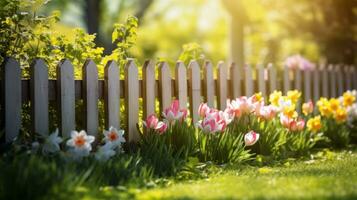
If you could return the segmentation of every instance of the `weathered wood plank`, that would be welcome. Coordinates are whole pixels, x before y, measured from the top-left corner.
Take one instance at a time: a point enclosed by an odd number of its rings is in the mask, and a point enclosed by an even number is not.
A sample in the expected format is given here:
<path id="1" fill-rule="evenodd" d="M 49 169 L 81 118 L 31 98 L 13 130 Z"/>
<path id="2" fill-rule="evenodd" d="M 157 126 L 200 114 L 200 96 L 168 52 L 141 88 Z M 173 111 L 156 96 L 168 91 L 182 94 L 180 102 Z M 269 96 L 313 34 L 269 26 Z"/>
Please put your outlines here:
<path id="1" fill-rule="evenodd" d="M 227 71 L 226 66 L 223 61 L 220 61 L 218 64 L 217 68 L 217 72 L 218 90 L 217 94 L 218 98 L 218 109 L 223 110 L 226 108 L 227 100 Z"/>
<path id="2" fill-rule="evenodd" d="M 213 67 L 211 62 L 209 61 L 205 61 L 203 68 L 204 73 L 203 89 L 206 103 L 207 102 L 208 107 L 214 107 L 215 93 L 215 81 L 213 75 Z"/>
<path id="3" fill-rule="evenodd" d="M 253 95 L 254 93 L 254 85 L 253 78 L 252 69 L 250 65 L 246 65 L 245 68 L 245 95 L 248 97 Z"/>
<path id="4" fill-rule="evenodd" d="M 106 129 L 108 129 L 112 126 L 118 129 L 120 128 L 120 71 L 118 65 L 114 62 L 116 61 L 110 61 L 106 64 L 105 68 L 105 72 L 104 91 L 104 96 L 105 104 L 104 102 L 105 110 L 105 123 Z"/>
<path id="5" fill-rule="evenodd" d="M 86 130 L 89 135 L 97 135 L 98 131 L 99 124 L 98 117 L 98 101 L 99 97 L 98 92 L 98 72 L 96 64 L 90 59 L 87 59 L 82 69 L 83 81 L 84 101 L 84 108 L 85 108 L 84 112 L 85 124 Z"/>
<path id="6" fill-rule="evenodd" d="M 170 106 L 172 99 L 171 93 L 172 94 L 171 88 L 171 84 L 170 69 L 167 63 L 166 62 L 162 62 L 160 63 L 159 64 L 159 93 L 160 105 L 160 109 L 161 113 L 163 111 Z"/>
<path id="7" fill-rule="evenodd" d="M 265 74 L 265 69 L 263 65 L 262 64 L 258 64 L 257 67 L 257 73 L 258 91 L 262 93 L 262 95 L 266 100 L 267 95 L 266 91 Z"/>
<path id="8" fill-rule="evenodd" d="M 2 70 L 2 102 L 3 110 L 2 115 L 3 122 L 6 143 L 10 143 L 18 136 L 21 126 L 21 70 L 20 65 L 15 59 L 11 58 L 7 58 L 3 63 Z"/>
<path id="9" fill-rule="evenodd" d="M 323 63 L 320 67 L 321 74 L 322 78 L 322 96 L 327 98 L 332 96 L 329 95 L 329 73 L 325 65 Z"/>
<path id="10" fill-rule="evenodd" d="M 176 65 L 176 70 L 175 77 L 176 85 L 175 83 L 177 94 L 176 96 L 178 97 L 179 103 L 181 109 L 187 109 L 187 100 L 188 96 L 187 89 L 187 75 L 186 68 L 183 62 L 179 61 L 178 61 Z"/>
<path id="11" fill-rule="evenodd" d="M 337 96 L 338 96 L 342 95 L 345 89 L 344 87 L 343 80 L 342 67 L 341 65 L 336 65 L 335 67 L 337 82 Z"/>
<path id="12" fill-rule="evenodd" d="M 195 61 L 191 61 L 189 65 L 189 84 L 190 92 L 189 90 L 190 98 L 190 112 L 193 122 L 194 123 L 195 123 L 199 120 L 198 109 L 201 102 L 201 83 L 200 72 L 200 68 L 197 62 Z"/>
<path id="13" fill-rule="evenodd" d="M 241 77 L 242 71 L 240 67 L 236 63 L 232 63 L 230 69 L 231 89 L 232 87 L 232 99 L 234 99 L 240 97 L 242 95 L 241 88 L 241 82 L 242 78 Z"/>
<path id="14" fill-rule="evenodd" d="M 134 60 L 130 59 L 129 59 L 125 67 L 125 101 L 126 105 L 125 110 L 126 108 L 127 129 L 126 133 L 127 133 L 129 143 L 130 142 L 138 142 L 140 138 L 140 136 L 137 129 L 138 118 L 139 108 L 139 89 L 138 70 L 134 62 Z"/>
<path id="15" fill-rule="evenodd" d="M 330 97 L 337 97 L 337 88 L 336 73 L 335 69 L 333 65 L 329 65 L 329 72 L 330 88 Z"/>
<path id="16" fill-rule="evenodd" d="M 271 64 L 269 64 L 268 67 L 268 79 L 270 87 L 269 88 L 269 93 L 271 93 L 275 91 L 276 90 L 278 90 L 277 85 L 278 80 L 277 79 L 277 71 L 275 67 Z"/>
<path id="17" fill-rule="evenodd" d="M 143 96 L 143 118 L 145 119 L 150 115 L 155 113 L 155 83 L 156 85 L 155 76 L 155 64 L 151 60 L 147 60 L 144 64 L 143 69 Z"/>
<path id="18" fill-rule="evenodd" d="M 62 136 L 66 138 L 70 136 L 70 132 L 75 129 L 75 89 L 74 74 L 74 70 L 72 65 L 68 59 L 66 59 L 61 61 L 57 68 L 57 93 L 58 97 L 57 98 L 59 107 L 60 119 L 60 128 Z"/>
<path id="19" fill-rule="evenodd" d="M 49 119 L 48 102 L 49 104 L 48 97 L 48 68 L 45 63 L 42 59 L 36 59 L 31 66 L 31 77 L 30 81 L 31 99 L 31 108 L 32 128 L 32 132 L 40 134 L 44 136 L 48 135 L 49 129 Z"/>
<path id="20" fill-rule="evenodd" d="M 317 102 L 320 97 L 320 72 L 323 73 L 316 67 L 313 72 L 313 98 L 314 102 Z"/>
<path id="21" fill-rule="evenodd" d="M 311 89 L 311 71 L 309 70 L 304 70 L 304 101 L 307 102 L 312 101 L 311 94 L 312 94 Z"/>
<path id="22" fill-rule="evenodd" d="M 286 66 L 284 66 L 284 85 L 283 89 L 284 87 L 284 91 L 285 95 L 291 88 L 290 81 L 290 76 L 291 70 Z"/>

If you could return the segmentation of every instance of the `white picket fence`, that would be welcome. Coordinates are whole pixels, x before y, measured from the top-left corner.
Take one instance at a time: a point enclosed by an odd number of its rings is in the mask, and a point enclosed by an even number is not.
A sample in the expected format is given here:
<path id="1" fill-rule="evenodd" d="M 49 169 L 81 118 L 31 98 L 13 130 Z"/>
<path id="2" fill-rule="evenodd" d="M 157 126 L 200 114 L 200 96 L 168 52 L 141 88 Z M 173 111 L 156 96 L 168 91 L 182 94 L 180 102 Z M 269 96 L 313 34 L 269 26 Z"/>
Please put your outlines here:
<path id="1" fill-rule="evenodd" d="M 210 106 L 222 109 L 226 107 L 227 100 L 245 95 L 249 96 L 259 91 L 266 97 L 271 92 L 275 90 L 281 90 L 285 92 L 292 89 L 297 89 L 303 92 L 303 101 L 316 100 L 321 96 L 328 97 L 335 97 L 340 95 L 346 90 L 357 89 L 357 76 L 356 69 L 351 66 L 341 66 L 335 65 L 321 66 L 317 69 L 311 71 L 289 70 L 291 69 L 278 70 L 271 64 L 267 66 L 259 65 L 254 69 L 248 65 L 243 67 L 232 64 L 228 67 L 224 62 L 219 62 L 216 69 L 218 73 L 214 73 L 214 68 L 211 62 L 207 61 L 201 66 L 195 61 L 191 61 L 188 67 L 178 60 L 175 69 L 175 79 L 171 77 L 170 66 L 165 62 L 161 62 L 157 65 L 152 61 L 146 61 L 142 69 L 142 76 L 140 80 L 138 68 L 133 60 L 129 59 L 125 66 L 119 66 L 113 61 L 108 62 L 105 68 L 105 80 L 98 80 L 98 73 L 96 64 L 91 60 L 86 61 L 83 68 L 83 80 L 74 80 L 74 69 L 69 60 L 62 60 L 57 68 L 57 80 L 48 80 L 48 69 L 44 61 L 40 59 L 36 60 L 31 67 L 31 79 L 23 80 L 21 76 L 21 69 L 19 63 L 14 58 L 8 58 L 2 65 L 1 97 L 2 128 L 5 134 L 6 143 L 12 141 L 19 133 L 21 126 L 21 108 L 23 102 L 31 101 L 31 108 L 32 132 L 47 135 L 49 131 L 49 101 L 55 101 L 58 106 L 58 113 L 60 121 L 60 131 L 63 137 L 69 136 L 70 131 L 75 128 L 75 99 L 83 99 L 86 113 L 81 113 L 85 120 L 85 128 L 89 134 L 96 135 L 98 131 L 98 99 L 104 99 L 106 128 L 113 126 L 119 128 L 121 115 L 120 110 L 120 98 L 125 99 L 126 128 L 128 140 L 135 142 L 140 138 L 136 126 L 139 120 L 139 99 L 143 98 L 143 118 L 155 112 L 155 102 L 158 97 L 161 111 L 170 105 L 173 98 L 179 99 L 181 108 L 189 108 L 194 123 L 198 120 L 197 110 L 200 103 L 205 101 Z M 125 67 L 125 80 L 120 80 L 119 67 Z M 157 81 L 155 77 L 155 71 L 159 72 Z M 158 65 L 158 70 L 154 69 Z"/>

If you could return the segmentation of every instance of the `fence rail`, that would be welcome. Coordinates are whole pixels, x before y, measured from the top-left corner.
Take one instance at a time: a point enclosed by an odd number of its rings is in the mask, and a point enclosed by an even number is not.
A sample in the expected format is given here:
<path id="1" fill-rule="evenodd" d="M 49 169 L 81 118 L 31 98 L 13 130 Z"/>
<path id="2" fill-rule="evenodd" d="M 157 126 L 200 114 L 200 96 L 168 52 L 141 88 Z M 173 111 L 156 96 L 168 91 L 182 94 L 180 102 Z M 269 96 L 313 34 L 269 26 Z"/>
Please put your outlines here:
<path id="1" fill-rule="evenodd" d="M 175 67 L 175 75 L 172 79 L 169 65 L 165 62 L 158 63 L 158 77 L 156 81 L 156 64 L 147 60 L 142 68 L 142 78 L 139 78 L 139 70 L 134 61 L 129 59 L 125 66 L 119 66 L 113 61 L 108 62 L 105 68 L 105 80 L 98 80 L 98 71 L 94 62 L 89 59 L 83 65 L 82 80 L 74 80 L 74 69 L 69 60 L 62 60 L 57 68 L 57 79 L 53 80 L 48 80 L 48 68 L 42 59 L 35 60 L 31 66 L 31 78 L 24 81 L 21 77 L 21 69 L 19 63 L 14 58 L 7 58 L 2 65 L 1 96 L 1 108 L 2 128 L 5 133 L 5 142 L 11 142 L 18 134 L 21 127 L 21 108 L 23 102 L 31 102 L 32 132 L 48 135 L 49 129 L 49 101 L 55 101 L 58 106 L 58 111 L 60 122 L 60 131 L 63 137 L 69 136 L 70 131 L 75 128 L 75 100 L 82 99 L 84 103 L 85 128 L 89 134 L 96 135 L 98 131 L 98 100 L 103 99 L 105 108 L 105 125 L 107 129 L 109 126 L 120 127 L 120 98 L 125 99 L 125 122 L 129 141 L 136 141 L 140 138 L 136 126 L 139 120 L 139 99 L 143 98 L 143 118 L 155 112 L 155 100 L 159 100 L 161 111 L 168 106 L 173 98 L 180 99 L 180 107 L 189 109 L 194 123 L 198 120 L 197 111 L 199 104 L 204 101 L 210 106 L 215 106 L 221 109 L 225 109 L 227 100 L 244 95 L 251 95 L 259 91 L 265 96 L 275 90 L 281 90 L 285 92 L 291 89 L 297 89 L 303 91 L 303 101 L 316 100 L 321 96 L 334 97 L 341 95 L 346 90 L 357 89 L 357 73 L 355 68 L 351 66 L 330 65 L 326 66 L 322 65 L 318 68 L 310 71 L 293 70 L 286 68 L 281 72 L 271 65 L 258 65 L 255 69 L 249 66 L 241 67 L 232 63 L 229 67 L 223 62 L 219 62 L 215 74 L 213 64 L 207 60 L 201 67 L 196 61 L 191 61 L 187 68 L 182 62 L 178 61 Z M 125 80 L 120 80 L 119 67 L 125 67 Z"/>

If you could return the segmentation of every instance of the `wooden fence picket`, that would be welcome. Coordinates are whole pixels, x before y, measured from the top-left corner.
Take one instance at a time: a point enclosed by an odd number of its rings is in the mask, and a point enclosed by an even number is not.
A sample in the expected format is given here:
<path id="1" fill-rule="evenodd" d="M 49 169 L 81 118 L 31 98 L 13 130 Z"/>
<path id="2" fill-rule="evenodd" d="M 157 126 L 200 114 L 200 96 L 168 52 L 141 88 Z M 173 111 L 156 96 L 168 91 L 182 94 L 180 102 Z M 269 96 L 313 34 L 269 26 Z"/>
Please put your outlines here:
<path id="1" fill-rule="evenodd" d="M 199 106 L 201 102 L 201 83 L 200 72 L 200 68 L 197 62 L 195 61 L 191 61 L 189 65 L 189 85 L 190 91 L 189 89 L 190 101 L 190 112 L 193 122 L 194 123 L 195 123 L 199 120 L 198 111 Z"/>
<path id="2" fill-rule="evenodd" d="M 262 93 L 262 95 L 266 100 L 267 95 L 266 90 L 265 71 L 265 69 L 263 65 L 261 64 L 260 63 L 257 67 L 257 77 L 258 87 L 258 91 Z"/>
<path id="3" fill-rule="evenodd" d="M 75 90 L 74 71 L 73 67 L 69 60 L 66 59 L 61 61 L 57 68 L 57 92 L 59 105 L 60 121 L 60 127 L 61 133 L 63 137 L 69 137 L 72 130 L 75 130 Z"/>
<path id="4" fill-rule="evenodd" d="M 298 69 L 295 69 L 294 72 L 294 89 L 300 91 L 302 91 L 302 70 Z"/>
<path id="5" fill-rule="evenodd" d="M 48 135 L 49 127 L 49 121 L 48 102 L 49 104 L 48 97 L 48 68 L 45 63 L 42 59 L 36 59 L 31 66 L 31 77 L 30 81 L 31 99 L 31 107 L 32 129 L 33 133 L 38 133 L 44 136 Z"/>
<path id="6" fill-rule="evenodd" d="M 313 71 L 313 101 L 316 102 L 317 102 L 320 97 L 320 73 L 321 71 L 316 67 Z"/>
<path id="7" fill-rule="evenodd" d="M 167 63 L 165 62 L 161 62 L 159 65 L 159 92 L 160 108 L 160 112 L 162 112 L 162 111 L 170 106 L 172 100 L 171 81 L 170 69 Z"/>
<path id="8" fill-rule="evenodd" d="M 218 109 L 223 110 L 226 108 L 227 102 L 227 70 L 226 66 L 224 62 L 220 61 L 218 64 L 217 69 L 217 73 L 218 89 L 217 93 L 218 101 Z"/>
<path id="9" fill-rule="evenodd" d="M 291 70 L 286 66 L 284 66 L 284 73 L 283 71 L 284 75 L 283 73 L 284 78 L 283 76 L 284 82 L 284 91 L 285 95 L 291 88 L 290 81 L 290 76 Z"/>
<path id="10" fill-rule="evenodd" d="M 143 118 L 145 119 L 150 115 L 155 113 L 155 65 L 153 61 L 149 60 L 145 62 L 142 70 L 143 70 Z"/>
<path id="11" fill-rule="evenodd" d="M 335 97 L 337 96 L 336 85 L 337 87 L 336 80 L 336 73 L 335 69 L 333 65 L 329 65 L 329 72 L 330 88 L 330 97 Z"/>
<path id="12" fill-rule="evenodd" d="M 242 72 L 241 67 L 234 63 L 233 62 L 230 68 L 230 75 L 231 85 L 232 99 L 234 99 L 240 97 L 242 95 L 241 88 Z"/>
<path id="13" fill-rule="evenodd" d="M 5 141 L 8 143 L 12 142 L 18 135 L 21 127 L 21 98 L 22 94 L 21 85 L 21 70 L 20 65 L 15 59 L 11 58 L 7 58 L 4 62 L 2 68 L 2 94 L 3 118 L 2 116 L 5 136 Z"/>
<path id="14" fill-rule="evenodd" d="M 91 135 L 97 135 L 98 131 L 99 124 L 98 117 L 98 101 L 99 97 L 98 90 L 98 72 L 96 64 L 91 60 L 89 58 L 85 63 L 83 67 L 83 73 L 82 71 L 83 79 L 83 94 L 84 104 L 85 112 L 84 110 L 85 126 L 88 134 Z"/>
<path id="15" fill-rule="evenodd" d="M 277 72 L 275 67 L 271 64 L 269 64 L 268 67 L 268 79 L 270 87 L 269 88 L 269 92 L 271 93 L 275 91 L 276 90 L 278 90 L 277 82 L 278 82 L 277 76 Z"/>
<path id="16" fill-rule="evenodd" d="M 120 72 L 118 65 L 114 61 L 110 61 L 106 64 L 105 69 L 105 89 L 104 87 L 105 95 L 104 97 L 105 101 L 104 105 L 105 107 L 105 125 L 108 130 L 111 126 L 112 126 L 116 128 L 120 128 L 120 76 L 119 72 Z"/>
<path id="17" fill-rule="evenodd" d="M 326 97 L 326 98 L 330 97 L 329 92 L 329 72 L 327 68 L 323 63 L 320 67 L 322 78 L 322 96 Z"/>
<path id="18" fill-rule="evenodd" d="M 336 65 L 335 67 L 337 82 L 337 96 L 338 96 L 342 95 L 345 89 L 344 87 L 343 80 L 343 76 L 342 72 L 341 67 L 340 65 Z"/>
<path id="19" fill-rule="evenodd" d="M 357 71 L 355 67 L 352 67 L 352 74 L 351 72 L 353 79 L 352 77 L 353 83 L 353 89 L 356 89 L 357 91 Z"/>
<path id="20" fill-rule="evenodd" d="M 304 73 L 304 90 L 303 92 L 304 96 L 304 100 L 305 102 L 312 101 L 311 94 L 311 71 L 309 70 L 305 70 Z"/>
<path id="21" fill-rule="evenodd" d="M 137 128 L 139 109 L 139 88 L 138 69 L 135 64 L 134 60 L 130 59 L 129 59 L 126 64 L 125 69 L 125 102 L 126 108 L 125 106 L 126 111 L 127 129 L 126 131 L 129 143 L 130 142 L 138 142 L 140 138 Z"/>
<path id="22" fill-rule="evenodd" d="M 208 106 L 210 107 L 214 107 L 215 89 L 215 81 L 213 75 L 213 67 L 210 61 L 205 61 L 203 68 L 204 75 L 203 80 L 203 93 Z"/>
<path id="23" fill-rule="evenodd" d="M 187 89 L 187 76 L 186 67 L 183 62 L 179 61 L 178 61 L 176 65 L 175 81 L 176 85 L 175 83 L 177 94 L 177 98 L 179 101 L 180 108 L 185 109 L 187 109 L 187 100 L 188 96 Z"/>
<path id="24" fill-rule="evenodd" d="M 245 96 L 250 97 L 248 96 L 252 96 L 254 92 L 254 85 L 253 78 L 252 69 L 250 65 L 246 65 L 245 68 Z"/>

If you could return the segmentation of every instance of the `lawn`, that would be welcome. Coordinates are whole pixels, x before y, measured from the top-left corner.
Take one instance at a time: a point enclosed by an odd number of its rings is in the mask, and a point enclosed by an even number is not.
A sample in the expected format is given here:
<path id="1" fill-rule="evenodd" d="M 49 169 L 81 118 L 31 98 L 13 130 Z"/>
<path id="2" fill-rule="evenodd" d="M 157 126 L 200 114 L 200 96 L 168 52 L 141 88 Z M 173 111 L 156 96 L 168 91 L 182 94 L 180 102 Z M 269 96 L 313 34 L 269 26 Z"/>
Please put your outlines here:
<path id="1" fill-rule="evenodd" d="M 210 175 L 209 178 L 193 181 L 181 182 L 160 188 L 149 189 L 141 191 L 137 190 L 132 191 L 131 196 L 140 199 L 357 199 L 357 152 L 356 149 L 352 151 L 332 152 L 326 151 L 322 153 L 315 154 L 315 159 L 299 161 L 288 161 L 280 165 L 268 167 L 258 167 L 246 166 L 239 169 L 227 169 L 220 173 Z"/>

